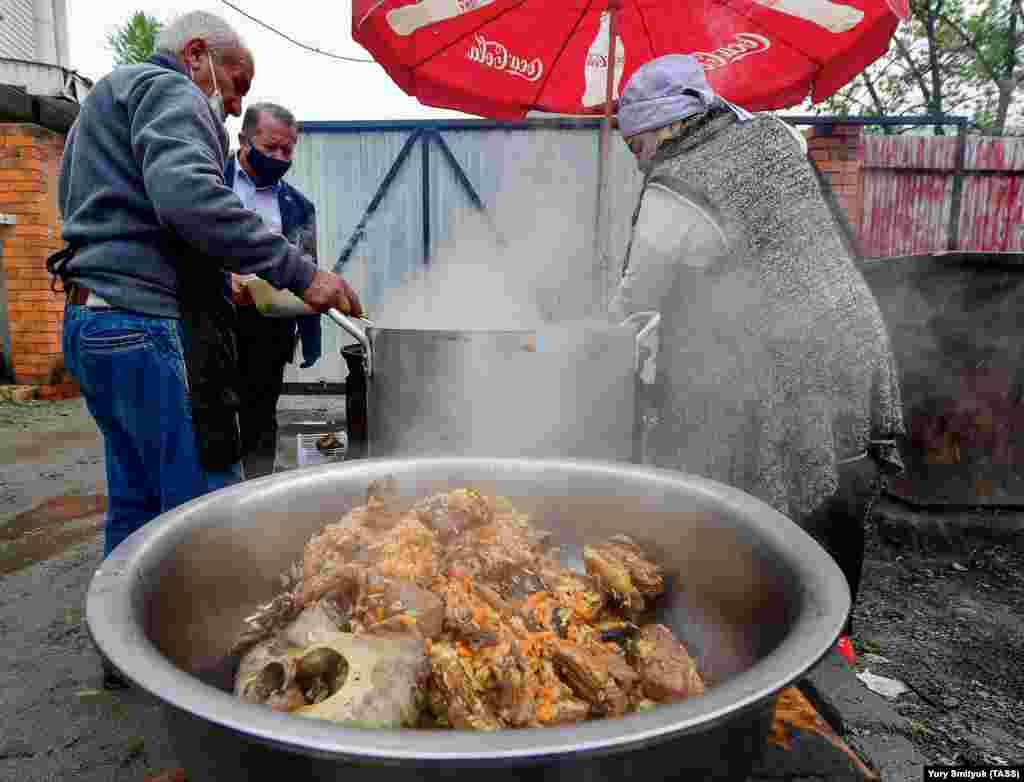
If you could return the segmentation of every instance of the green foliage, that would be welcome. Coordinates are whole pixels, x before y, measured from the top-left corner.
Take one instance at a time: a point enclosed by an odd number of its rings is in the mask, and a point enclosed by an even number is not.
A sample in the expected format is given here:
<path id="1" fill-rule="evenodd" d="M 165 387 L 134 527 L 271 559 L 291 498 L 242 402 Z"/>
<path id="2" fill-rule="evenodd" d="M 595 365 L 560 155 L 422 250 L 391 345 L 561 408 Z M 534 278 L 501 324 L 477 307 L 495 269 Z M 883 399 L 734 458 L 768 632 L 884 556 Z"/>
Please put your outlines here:
<path id="1" fill-rule="evenodd" d="M 109 33 L 107 37 L 107 48 L 112 52 L 115 65 L 135 64 L 146 61 L 155 54 L 157 37 L 163 25 L 158 19 L 138 10 L 126 22 Z"/>
<path id="2" fill-rule="evenodd" d="M 1016 98 L 1024 73 L 1020 63 L 1024 38 L 1021 0 L 910 0 L 912 19 L 900 26 L 888 52 L 833 96 L 811 108 L 815 113 L 845 115 L 889 115 L 952 114 L 968 116 L 975 127 L 985 133 L 999 135 L 1020 124 L 1024 116 Z"/>

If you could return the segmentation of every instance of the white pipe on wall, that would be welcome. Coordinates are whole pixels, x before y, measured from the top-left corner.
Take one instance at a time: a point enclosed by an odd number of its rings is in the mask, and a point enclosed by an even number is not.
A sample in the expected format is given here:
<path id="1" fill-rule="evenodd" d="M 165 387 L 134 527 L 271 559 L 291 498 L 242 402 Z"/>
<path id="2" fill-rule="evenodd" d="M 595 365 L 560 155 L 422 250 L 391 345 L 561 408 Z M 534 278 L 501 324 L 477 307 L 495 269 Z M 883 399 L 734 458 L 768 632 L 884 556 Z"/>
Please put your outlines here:
<path id="1" fill-rule="evenodd" d="M 57 55 L 55 27 L 52 0 L 34 0 L 33 7 L 35 38 L 35 61 L 43 64 L 54 65 L 58 64 Z"/>
<path id="2" fill-rule="evenodd" d="M 67 69 L 71 69 L 69 47 L 69 38 L 67 8 L 67 0 L 52 0 L 52 14 L 54 22 L 55 34 L 56 64 Z"/>

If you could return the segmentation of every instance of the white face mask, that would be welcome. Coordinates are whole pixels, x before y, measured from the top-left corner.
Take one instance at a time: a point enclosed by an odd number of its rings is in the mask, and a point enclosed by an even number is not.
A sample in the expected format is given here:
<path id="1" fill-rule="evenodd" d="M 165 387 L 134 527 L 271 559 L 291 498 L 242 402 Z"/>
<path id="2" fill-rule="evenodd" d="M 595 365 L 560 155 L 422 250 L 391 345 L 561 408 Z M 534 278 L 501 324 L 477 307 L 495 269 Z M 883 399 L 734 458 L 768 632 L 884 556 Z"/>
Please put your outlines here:
<path id="1" fill-rule="evenodd" d="M 208 99 L 209 104 L 215 115 L 222 124 L 226 121 L 226 113 L 223 98 L 218 86 L 216 74 L 212 61 L 212 58 L 208 50 L 207 54 L 213 80 L 214 92 Z"/>

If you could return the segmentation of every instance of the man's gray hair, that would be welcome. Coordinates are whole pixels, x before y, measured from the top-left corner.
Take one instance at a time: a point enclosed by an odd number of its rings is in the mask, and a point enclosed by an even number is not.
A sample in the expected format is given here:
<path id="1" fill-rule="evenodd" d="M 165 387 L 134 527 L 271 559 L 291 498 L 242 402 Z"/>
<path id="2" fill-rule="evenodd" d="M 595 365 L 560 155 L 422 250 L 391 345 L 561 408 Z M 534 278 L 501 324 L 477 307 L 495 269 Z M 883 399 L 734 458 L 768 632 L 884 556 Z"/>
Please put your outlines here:
<path id="1" fill-rule="evenodd" d="M 261 115 L 265 114 L 293 129 L 297 127 L 297 122 L 295 117 L 289 110 L 278 104 L 267 102 L 262 102 L 249 105 L 243 117 L 242 133 L 248 137 L 255 133 L 259 125 Z"/>
<path id="2" fill-rule="evenodd" d="M 156 41 L 156 49 L 157 53 L 178 59 L 184 50 L 187 43 L 194 39 L 203 39 L 213 53 L 234 49 L 241 49 L 252 59 L 251 53 L 241 37 L 233 27 L 217 15 L 202 11 L 194 11 L 178 17 L 160 31 Z"/>

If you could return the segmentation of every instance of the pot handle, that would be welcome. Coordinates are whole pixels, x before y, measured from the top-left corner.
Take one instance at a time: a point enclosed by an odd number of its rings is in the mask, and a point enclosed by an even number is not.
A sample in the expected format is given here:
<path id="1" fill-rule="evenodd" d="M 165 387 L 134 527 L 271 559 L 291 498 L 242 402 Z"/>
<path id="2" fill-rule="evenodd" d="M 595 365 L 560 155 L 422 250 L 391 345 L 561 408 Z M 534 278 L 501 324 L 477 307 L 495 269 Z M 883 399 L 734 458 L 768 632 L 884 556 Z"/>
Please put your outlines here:
<path id="1" fill-rule="evenodd" d="M 373 372 L 373 362 L 372 347 L 367 330 L 373 327 L 373 322 L 364 318 L 353 318 L 342 313 L 333 307 L 327 311 L 328 317 L 355 339 L 364 349 L 364 367 L 367 378 L 371 377 Z"/>
<path id="2" fill-rule="evenodd" d="M 640 375 L 643 382 L 648 385 L 654 382 L 654 367 L 658 346 L 658 329 L 661 317 L 658 311 L 645 311 L 635 313 L 626 318 L 620 325 L 625 327 L 629 327 L 637 330 L 635 340 L 635 371 Z"/>

